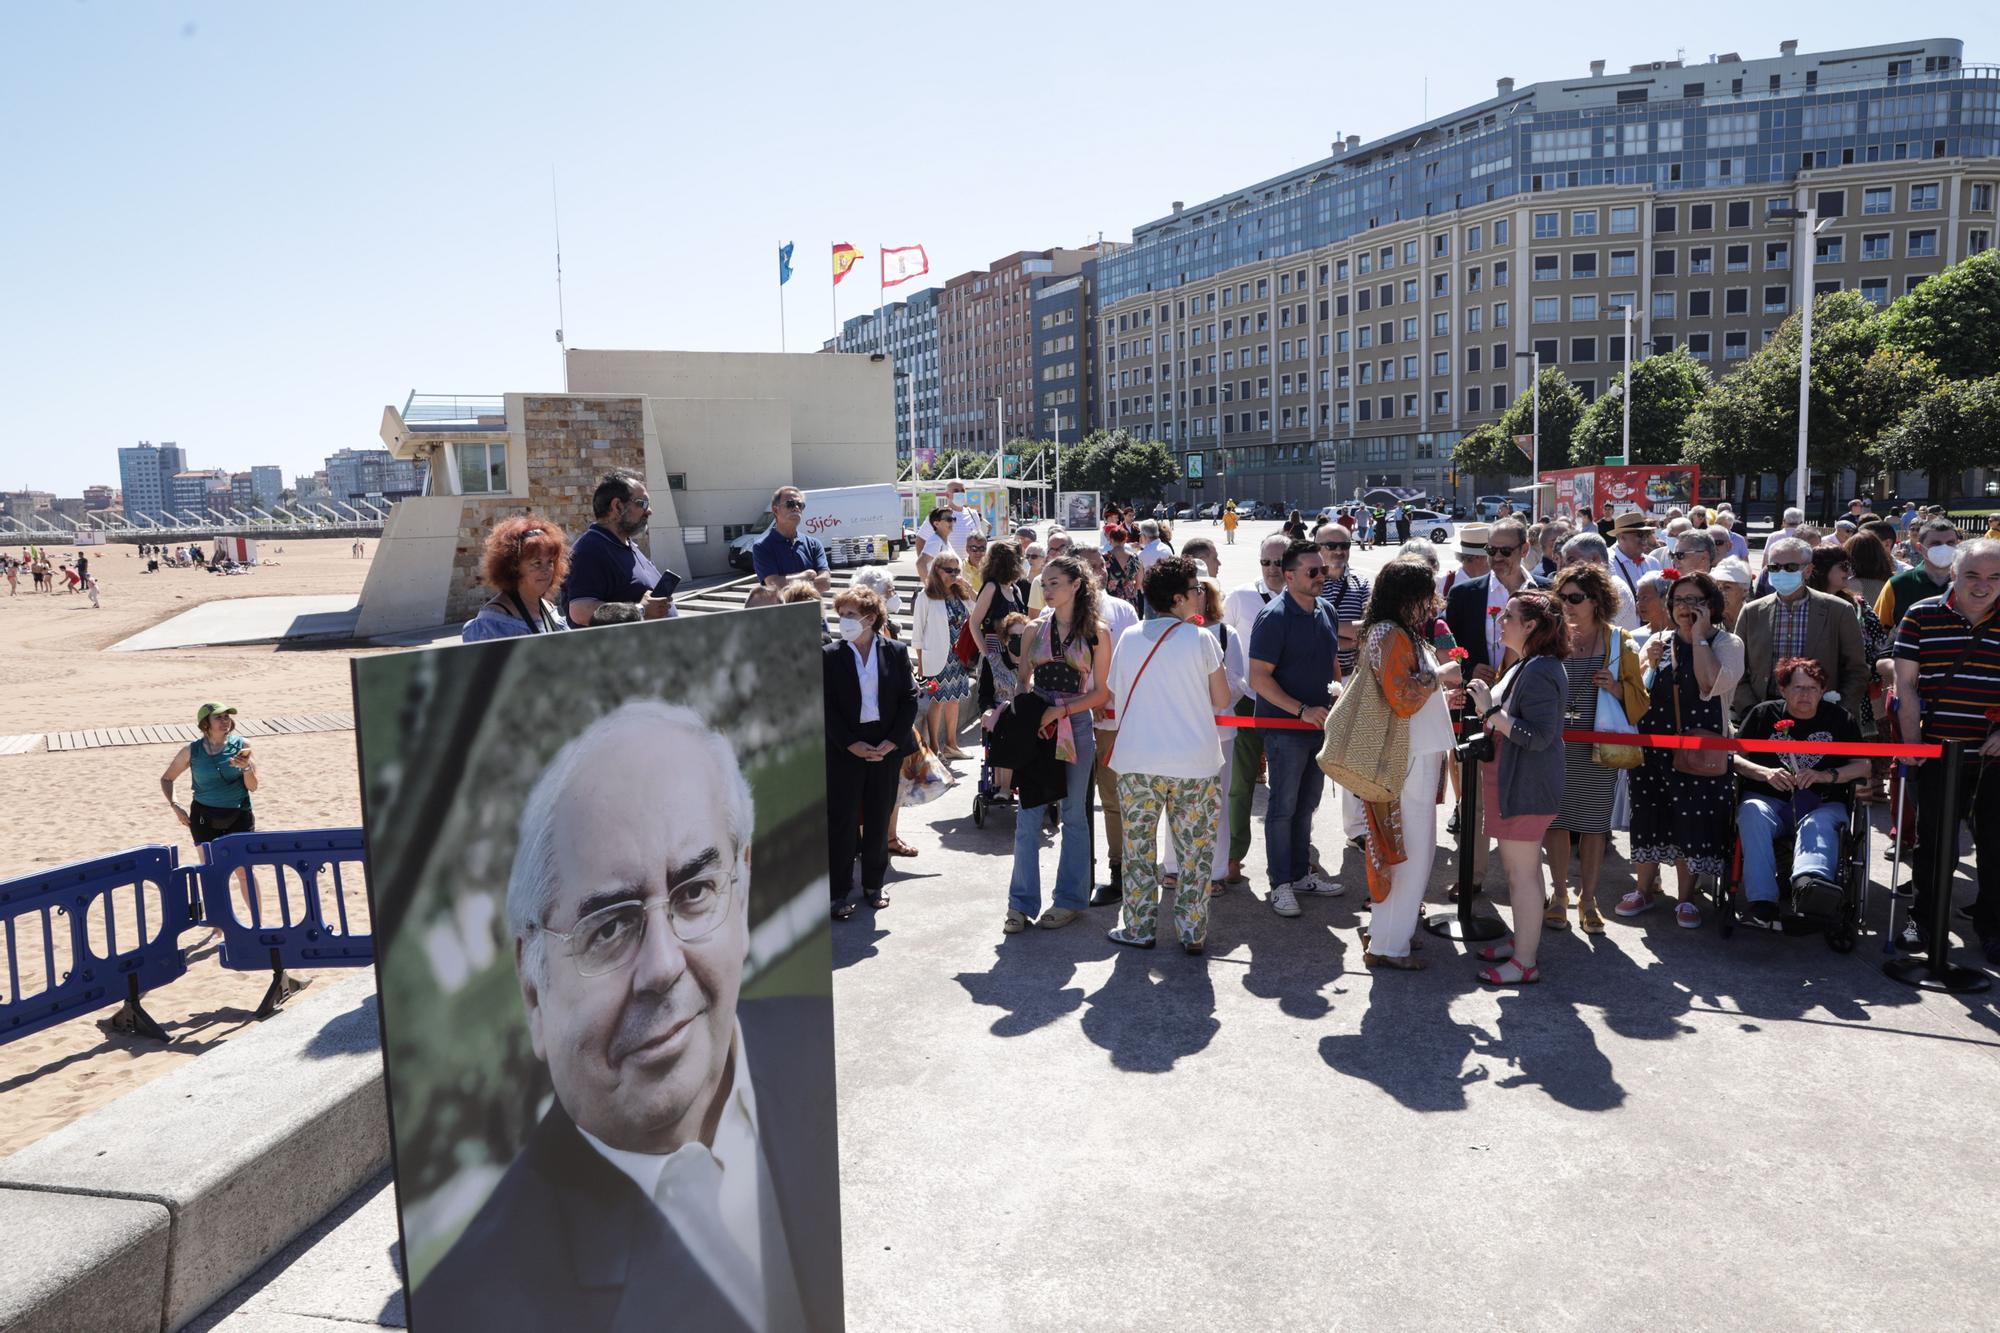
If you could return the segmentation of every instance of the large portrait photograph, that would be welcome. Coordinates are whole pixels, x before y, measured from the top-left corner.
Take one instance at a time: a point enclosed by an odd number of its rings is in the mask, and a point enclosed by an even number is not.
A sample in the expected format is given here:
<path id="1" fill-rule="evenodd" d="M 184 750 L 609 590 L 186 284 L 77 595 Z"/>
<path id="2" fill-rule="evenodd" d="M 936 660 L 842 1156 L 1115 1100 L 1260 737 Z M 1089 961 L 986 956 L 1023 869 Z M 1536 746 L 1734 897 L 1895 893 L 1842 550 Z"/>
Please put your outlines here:
<path id="1" fill-rule="evenodd" d="M 535 636 L 357 659 L 354 674 L 397 1201 L 413 1333 L 501 1330 L 842 1330 L 843 1322 L 818 616 L 797 605 Z"/>

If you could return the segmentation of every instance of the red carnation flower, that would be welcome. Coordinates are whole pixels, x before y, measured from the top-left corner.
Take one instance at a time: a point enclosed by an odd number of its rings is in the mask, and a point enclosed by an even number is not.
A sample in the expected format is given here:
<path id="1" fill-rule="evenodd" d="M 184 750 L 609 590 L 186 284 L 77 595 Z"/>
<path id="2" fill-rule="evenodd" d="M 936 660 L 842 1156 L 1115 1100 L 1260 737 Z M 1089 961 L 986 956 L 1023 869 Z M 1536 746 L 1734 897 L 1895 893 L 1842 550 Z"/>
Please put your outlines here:
<path id="1" fill-rule="evenodd" d="M 1199 627 L 1204 626 L 1206 622 L 1204 616 L 1197 614 L 1193 619 L 1193 623 Z"/>
<path id="2" fill-rule="evenodd" d="M 1468 659 L 1470 654 L 1468 650 L 1462 647 L 1455 646 L 1448 651 L 1448 657 L 1456 661 L 1463 661 Z"/>
<path id="3" fill-rule="evenodd" d="M 2000 706 L 1996 706 L 1986 710 L 1984 716 L 1986 721 L 1992 724 L 2000 725 Z"/>
<path id="4" fill-rule="evenodd" d="M 1492 618 L 1497 620 L 1503 612 L 1503 608 L 1499 607 L 1489 607 L 1487 613 Z"/>
<path id="5" fill-rule="evenodd" d="M 1782 734 L 1790 732 L 1794 726 L 1794 720 L 1789 718 L 1784 718 L 1774 724 L 1774 731 Z"/>
<path id="6" fill-rule="evenodd" d="M 1680 572 L 1677 568 L 1671 567 L 1666 567 L 1661 571 L 1664 578 L 1669 581 L 1678 580 L 1681 576 Z"/>

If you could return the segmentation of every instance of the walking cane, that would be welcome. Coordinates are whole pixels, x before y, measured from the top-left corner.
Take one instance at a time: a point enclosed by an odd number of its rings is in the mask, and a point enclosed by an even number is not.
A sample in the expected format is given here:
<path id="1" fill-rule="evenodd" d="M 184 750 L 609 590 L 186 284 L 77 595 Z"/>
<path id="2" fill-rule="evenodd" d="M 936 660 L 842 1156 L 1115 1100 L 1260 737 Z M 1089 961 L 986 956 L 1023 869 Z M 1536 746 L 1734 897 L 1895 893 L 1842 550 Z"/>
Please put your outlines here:
<path id="1" fill-rule="evenodd" d="M 1904 835 L 1902 816 L 1903 802 L 1909 783 L 1909 774 L 1906 766 L 1899 761 L 1896 799 L 1892 816 L 1892 872 L 1889 886 L 1890 910 L 1887 933 L 1882 950 L 1884 954 L 1895 954 L 1897 941 L 1896 918 L 1901 853 L 1903 849 Z M 1866 915 L 1866 889 L 1864 889 L 1863 919 Z"/>

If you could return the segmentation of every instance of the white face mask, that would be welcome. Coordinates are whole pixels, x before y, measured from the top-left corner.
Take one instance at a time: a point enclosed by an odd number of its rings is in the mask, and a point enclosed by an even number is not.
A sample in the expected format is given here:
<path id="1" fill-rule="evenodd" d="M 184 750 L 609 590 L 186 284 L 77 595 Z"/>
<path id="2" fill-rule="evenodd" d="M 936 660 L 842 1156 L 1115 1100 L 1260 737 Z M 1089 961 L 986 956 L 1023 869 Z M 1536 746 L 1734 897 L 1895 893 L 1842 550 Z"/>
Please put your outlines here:
<path id="1" fill-rule="evenodd" d="M 867 626 L 858 617 L 843 616 L 838 619 L 838 627 L 841 637 L 848 642 L 852 643 L 860 639 L 867 631 Z"/>
<path id="2" fill-rule="evenodd" d="M 1945 569 L 1950 567 L 1956 555 L 1956 545 L 1940 543 L 1926 548 L 1925 554 L 1928 562 L 1939 569 Z"/>
<path id="3" fill-rule="evenodd" d="M 902 600 L 899 593 L 891 593 L 885 604 L 887 612 L 891 615 L 901 614 L 903 607 Z"/>

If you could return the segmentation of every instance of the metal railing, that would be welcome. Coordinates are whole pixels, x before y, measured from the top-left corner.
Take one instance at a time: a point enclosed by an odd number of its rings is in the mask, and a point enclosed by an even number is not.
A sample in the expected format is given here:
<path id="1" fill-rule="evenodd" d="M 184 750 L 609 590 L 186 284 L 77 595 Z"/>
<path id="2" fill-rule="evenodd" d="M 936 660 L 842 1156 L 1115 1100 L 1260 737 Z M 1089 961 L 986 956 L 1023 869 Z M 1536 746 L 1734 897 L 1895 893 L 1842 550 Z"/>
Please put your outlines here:
<path id="1" fill-rule="evenodd" d="M 402 413 L 404 423 L 411 426 L 464 425 L 505 425 L 505 400 L 501 395 L 469 395 L 413 393 L 409 395 Z"/>

